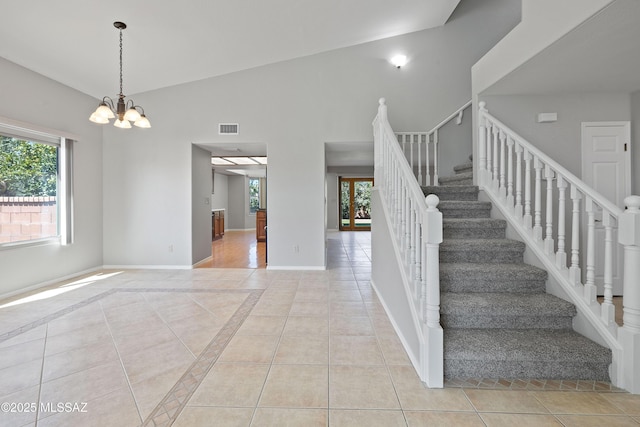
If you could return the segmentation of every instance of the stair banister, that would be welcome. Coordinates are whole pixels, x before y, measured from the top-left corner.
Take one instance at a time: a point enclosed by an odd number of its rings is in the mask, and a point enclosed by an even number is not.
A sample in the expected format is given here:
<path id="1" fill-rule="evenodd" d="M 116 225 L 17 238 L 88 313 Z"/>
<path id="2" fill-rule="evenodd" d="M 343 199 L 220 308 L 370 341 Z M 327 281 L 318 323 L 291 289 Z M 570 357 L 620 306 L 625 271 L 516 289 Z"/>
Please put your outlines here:
<path id="1" fill-rule="evenodd" d="M 640 292 L 640 196 L 631 196 L 624 199 L 627 209 L 623 211 L 489 113 L 484 102 L 479 102 L 478 114 L 477 182 L 529 246 L 614 353 L 611 376 L 613 383 L 634 393 L 640 393 Z M 623 282 L 623 326 L 619 328 L 615 322 L 615 307 L 613 303 L 613 231 L 616 226 L 624 260 Z M 599 274 L 602 278 L 604 294 L 602 305 L 596 301 L 597 291 L 595 279 Z M 600 222 L 604 231 L 604 242 L 596 248 L 595 234 L 596 221 Z M 565 246 L 565 219 L 572 225 L 569 258 Z M 513 161 L 516 162 L 515 198 L 509 196 Z M 586 215 L 586 236 L 581 228 L 581 214 Z M 565 203 L 571 206 L 570 218 L 565 217 Z M 603 262 L 600 268 L 596 262 L 596 249 Z M 554 224 L 553 207 L 558 202 L 557 217 Z M 506 163 L 503 141 L 507 141 Z M 524 192 L 520 177 L 524 172 Z M 603 215 L 601 220 L 596 218 L 597 213 Z M 513 151 L 509 148 L 513 140 Z"/>
<path id="2" fill-rule="evenodd" d="M 442 388 L 444 382 L 443 353 L 443 333 L 440 320 L 439 245 L 442 240 L 442 216 L 437 207 L 439 200 L 434 194 L 425 197 L 404 152 L 399 142 L 405 142 L 408 135 L 411 141 L 423 142 L 422 135 L 412 134 L 395 134 L 388 121 L 386 101 L 382 97 L 379 102 L 378 113 L 374 121 L 375 186 L 378 190 L 397 254 L 400 259 L 404 290 L 410 303 L 411 311 L 419 335 L 420 349 L 419 360 L 415 367 L 421 380 L 433 388 Z"/>
<path id="3" fill-rule="evenodd" d="M 438 149 L 439 139 L 439 130 L 455 118 L 457 118 L 457 124 L 461 124 L 464 110 L 472 104 L 471 99 L 455 111 L 440 122 L 429 131 L 405 132 L 395 132 L 398 142 L 402 144 L 402 150 L 409 163 L 411 171 L 415 169 L 414 156 L 413 141 L 417 142 L 417 170 L 413 171 L 419 184 L 428 186 L 433 185 L 439 185 Z M 422 174 L 422 147 L 424 143 L 425 171 L 425 175 Z M 408 137 L 411 142 L 409 155 L 405 151 L 405 142 Z M 433 178 L 431 175 L 431 164 L 430 166 L 431 155 L 429 147 L 432 143 L 433 169 Z"/>

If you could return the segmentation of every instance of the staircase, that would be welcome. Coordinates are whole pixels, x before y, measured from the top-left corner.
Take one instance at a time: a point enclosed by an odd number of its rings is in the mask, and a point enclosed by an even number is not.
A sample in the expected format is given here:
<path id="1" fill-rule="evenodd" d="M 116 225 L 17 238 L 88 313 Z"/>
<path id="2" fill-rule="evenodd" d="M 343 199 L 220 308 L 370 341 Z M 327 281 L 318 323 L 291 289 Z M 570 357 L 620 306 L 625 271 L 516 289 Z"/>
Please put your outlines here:
<path id="1" fill-rule="evenodd" d="M 608 369 L 612 359 L 611 350 L 600 345 L 573 331 L 572 320 L 577 311 L 572 304 L 545 292 L 547 272 L 523 262 L 524 243 L 505 238 L 506 221 L 490 218 L 492 203 L 478 201 L 478 187 L 472 185 L 472 162 L 454 167 L 455 175 L 439 179 L 440 186 L 422 186 L 424 194 L 435 194 L 441 199 L 438 207 L 443 216 L 443 241 L 440 246 L 441 323 L 444 330 L 444 375 L 446 379 L 485 378 L 500 379 L 561 379 L 609 381 Z"/>

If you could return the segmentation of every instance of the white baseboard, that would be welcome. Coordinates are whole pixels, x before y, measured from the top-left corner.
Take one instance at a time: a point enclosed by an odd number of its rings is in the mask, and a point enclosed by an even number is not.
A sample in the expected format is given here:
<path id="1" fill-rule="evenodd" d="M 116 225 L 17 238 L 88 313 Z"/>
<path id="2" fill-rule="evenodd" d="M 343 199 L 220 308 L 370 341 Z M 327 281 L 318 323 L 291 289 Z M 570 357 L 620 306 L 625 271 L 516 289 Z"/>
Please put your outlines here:
<path id="1" fill-rule="evenodd" d="M 136 269 L 159 270 L 169 270 L 173 269 L 180 270 L 186 270 L 194 268 L 190 265 L 103 265 L 102 269 L 114 269 L 131 270 Z"/>
<path id="2" fill-rule="evenodd" d="M 326 266 L 267 266 L 267 270 L 299 270 L 301 271 L 306 270 L 310 270 L 317 271 L 326 270 Z"/>
<path id="3" fill-rule="evenodd" d="M 102 270 L 104 268 L 100 266 L 88 269 L 78 272 L 74 272 L 74 273 L 49 280 L 30 286 L 4 294 L 0 294 L 0 299 L 8 298 L 23 293 L 32 291 L 50 286 L 59 282 L 65 281 L 76 277 L 91 273 Z"/>

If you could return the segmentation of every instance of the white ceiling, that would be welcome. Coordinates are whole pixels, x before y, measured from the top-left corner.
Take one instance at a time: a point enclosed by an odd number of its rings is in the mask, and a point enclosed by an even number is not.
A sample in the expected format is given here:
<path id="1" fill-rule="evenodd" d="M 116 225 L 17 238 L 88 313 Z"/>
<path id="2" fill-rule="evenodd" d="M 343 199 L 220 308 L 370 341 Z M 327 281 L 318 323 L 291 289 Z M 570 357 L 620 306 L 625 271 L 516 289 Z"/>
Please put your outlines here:
<path id="1" fill-rule="evenodd" d="M 549 94 L 591 92 L 615 92 L 630 93 L 640 90 L 640 0 L 618 0 L 547 48 L 487 90 L 485 94 Z"/>
<path id="2" fill-rule="evenodd" d="M 443 25 L 448 19 L 460 0 L 189 0 L 115 0 L 107 1 L 67 0 L 30 0 L 26 1 L 3 1 L 0 31 L 0 56 L 94 97 L 113 96 L 118 93 L 118 31 L 112 25 L 114 21 L 123 21 L 129 26 L 124 32 L 124 95 L 130 95 L 277 62 Z"/>

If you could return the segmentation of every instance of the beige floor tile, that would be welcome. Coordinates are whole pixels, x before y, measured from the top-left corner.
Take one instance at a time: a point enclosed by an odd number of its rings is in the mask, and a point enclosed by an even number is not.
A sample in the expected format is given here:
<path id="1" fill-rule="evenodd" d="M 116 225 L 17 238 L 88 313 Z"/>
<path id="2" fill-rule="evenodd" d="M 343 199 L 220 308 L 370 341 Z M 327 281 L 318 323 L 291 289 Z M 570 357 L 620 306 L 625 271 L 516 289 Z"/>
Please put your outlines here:
<path id="1" fill-rule="evenodd" d="M 15 393 L 3 396 L 0 396 L 0 403 L 9 404 L 8 410 L 0 410 L 0 426 L 21 426 L 35 423 L 37 412 L 31 409 L 38 409 L 39 385 L 21 390 Z M 29 408 L 25 410 L 23 405 L 25 405 Z M 33 404 L 37 405 L 34 408 Z"/>
<path id="2" fill-rule="evenodd" d="M 640 416 L 640 394 L 635 395 L 627 393 L 604 393 L 600 395 L 607 400 L 623 410 L 625 414 L 633 416 Z"/>
<path id="3" fill-rule="evenodd" d="M 66 412 L 58 412 L 50 414 L 41 414 L 41 418 L 38 423 L 38 426 L 59 426 L 72 427 L 76 426 L 80 427 L 91 426 L 110 427 L 131 426 L 140 425 L 142 421 L 138 413 L 133 397 L 128 389 L 121 389 L 108 394 L 93 400 L 86 401 L 86 406 L 81 402 L 68 402 L 72 404 L 78 403 L 78 406 L 71 406 L 72 411 Z"/>
<path id="4" fill-rule="evenodd" d="M 623 410 L 613 404 L 600 393 L 587 392 L 569 393 L 560 391 L 556 392 L 552 391 L 546 392 L 534 392 L 535 397 L 553 414 L 624 414 Z"/>
<path id="5" fill-rule="evenodd" d="M 242 325 L 236 333 L 236 335 L 245 336 L 256 335 L 281 335 L 287 318 L 283 316 L 263 316 L 249 315 L 244 321 Z"/>
<path id="6" fill-rule="evenodd" d="M 342 301 L 331 301 L 329 305 L 330 305 L 330 312 L 331 316 L 338 316 L 367 317 L 367 312 L 364 303 L 360 302 Z"/>
<path id="7" fill-rule="evenodd" d="M 478 412 L 496 412 L 519 413 L 537 413 L 548 414 L 549 412 L 535 397 L 532 392 L 524 391 L 479 390 L 473 389 L 464 389 L 465 393 Z"/>
<path id="8" fill-rule="evenodd" d="M 48 356 L 88 346 L 101 341 L 112 341 L 112 336 L 104 320 L 100 323 L 88 324 L 81 328 L 73 330 L 73 332 L 54 335 L 47 335 L 45 353 Z"/>
<path id="9" fill-rule="evenodd" d="M 254 407 L 257 403 L 264 385 L 269 368 L 268 364 L 224 363 L 216 363 L 207 375 L 188 402 L 188 406 L 217 406 L 240 407 Z"/>
<path id="10" fill-rule="evenodd" d="M 181 366 L 190 365 L 195 359 L 192 353 L 177 339 L 170 341 L 143 350 L 139 352 L 125 355 L 121 355 L 123 365 L 130 383 L 137 383 L 174 368 Z"/>
<path id="11" fill-rule="evenodd" d="M 104 316 L 100 307 L 99 303 L 95 302 L 51 321 L 47 325 L 47 339 L 62 334 L 73 336 L 77 333 L 82 334 L 81 330 L 93 330 L 97 325 L 105 326 L 105 321 Z"/>
<path id="12" fill-rule="evenodd" d="M 38 327 L 34 328 L 7 340 L 0 343 L 0 349 L 26 343 L 30 341 L 40 340 L 45 338 L 47 331 L 47 325 L 43 325 Z"/>
<path id="13" fill-rule="evenodd" d="M 333 409 L 329 411 L 330 427 L 352 427 L 356 426 L 377 427 L 405 427 L 406 425 L 402 411 L 380 410 L 337 410 Z"/>
<path id="14" fill-rule="evenodd" d="M 326 365 L 329 361 L 329 340 L 328 336 L 321 336 L 311 335 L 307 336 L 285 335 L 281 338 L 273 363 L 278 364 L 319 364 Z"/>
<path id="15" fill-rule="evenodd" d="M 259 301 L 255 306 L 252 311 L 252 315 L 275 316 L 287 316 L 292 308 L 292 303 L 281 303 L 273 304 L 266 301 Z"/>
<path id="16" fill-rule="evenodd" d="M 305 316 L 292 316 L 294 315 L 288 317 L 284 330 L 283 335 L 300 336 L 309 336 L 328 335 L 329 331 L 329 323 L 327 317 Z"/>
<path id="17" fill-rule="evenodd" d="M 350 335 L 371 336 L 375 335 L 371 322 L 367 316 L 358 317 L 348 316 L 332 316 L 330 322 L 330 331 L 331 335 Z"/>
<path id="18" fill-rule="evenodd" d="M 389 370 L 399 397 L 401 405 L 404 410 L 425 410 L 448 411 L 474 411 L 473 407 L 467 398 L 462 389 L 449 388 L 441 389 L 427 389 L 421 382 L 412 366 L 388 366 Z"/>
<path id="19" fill-rule="evenodd" d="M 328 424 L 327 420 L 328 416 L 326 409 L 298 409 L 262 408 L 258 408 L 251 423 L 251 427 L 295 426 L 314 427 L 326 427 Z"/>
<path id="20" fill-rule="evenodd" d="M 10 346 L 0 348 L 0 370 L 35 360 L 41 360 L 43 356 L 45 348 L 45 339 L 34 340 L 20 343 Z"/>
<path id="21" fill-rule="evenodd" d="M 298 289 L 295 295 L 294 300 L 296 302 L 307 302 L 328 303 L 329 299 L 329 295 L 326 288 L 312 288 L 308 287 L 306 288 Z"/>
<path id="22" fill-rule="evenodd" d="M 92 343 L 91 345 L 52 355 L 46 357 L 44 361 L 42 376 L 42 381 L 47 381 L 81 371 L 113 361 L 120 361 L 113 343 L 110 339 L 108 341 Z"/>
<path id="23" fill-rule="evenodd" d="M 128 389 L 128 384 L 120 362 L 112 362 L 99 366 L 47 382 L 43 383 L 41 389 L 41 401 L 48 402 L 80 402 L 92 400 L 115 391 L 123 389 Z"/>
<path id="24" fill-rule="evenodd" d="M 340 289 L 332 288 L 329 292 L 329 299 L 332 301 L 344 301 L 359 302 L 363 302 L 363 300 L 359 290 L 357 289 L 353 290 L 347 289 Z"/>
<path id="25" fill-rule="evenodd" d="M 135 401 L 139 409 L 140 414 L 143 419 L 148 416 L 182 376 L 187 369 L 189 368 L 190 364 L 184 364 L 165 371 L 139 382 L 130 384 Z"/>
<path id="26" fill-rule="evenodd" d="M 276 349 L 279 337 L 275 336 L 235 336 L 226 347 L 219 359 L 220 362 L 238 362 L 261 363 L 269 363 L 271 362 Z"/>
<path id="27" fill-rule="evenodd" d="M 171 325 L 170 328 L 177 337 L 189 350 L 196 357 L 200 355 L 201 353 L 221 329 L 224 325 L 213 324 L 209 327 L 201 326 L 197 328 L 190 328 L 184 325 L 176 324 L 178 325 Z"/>
<path id="28" fill-rule="evenodd" d="M 215 427 L 246 427 L 250 425 L 254 410 L 253 408 L 228 408 L 206 407 L 192 407 L 186 406 L 173 425 L 173 427 L 211 427 L 215 419 Z"/>
<path id="29" fill-rule="evenodd" d="M 300 365 L 272 365 L 259 403 L 260 407 L 318 408 L 327 408 L 328 383 L 327 385 L 328 371 L 326 366 Z"/>
<path id="30" fill-rule="evenodd" d="M 385 359 L 385 362 L 389 365 L 411 365 L 411 362 L 400 340 L 395 336 L 378 336 L 378 343 Z"/>
<path id="31" fill-rule="evenodd" d="M 167 325 L 162 322 L 158 321 L 156 322 L 139 322 L 121 326 L 116 328 L 112 327 L 111 329 L 114 342 L 119 353 L 123 356 L 125 356 L 141 352 L 149 348 L 164 344 L 176 340 L 176 336 Z"/>
<path id="32" fill-rule="evenodd" d="M 335 409 L 400 409 L 398 400 L 386 367 L 370 366 L 330 366 L 329 395 L 330 408 Z"/>
<path id="33" fill-rule="evenodd" d="M 324 317 L 328 316 L 329 312 L 329 305 L 324 303 L 310 302 L 302 301 L 304 302 L 294 302 L 291 307 L 290 316 L 319 316 Z"/>
<path id="34" fill-rule="evenodd" d="M 25 363 L 15 364 L 9 367 L 0 370 L 0 396 L 12 394 L 39 384 L 41 379 L 42 357 Z"/>
<path id="35" fill-rule="evenodd" d="M 522 427 L 559 427 L 563 425 L 552 415 L 526 414 L 514 414 L 482 413 L 480 415 L 487 427 L 511 427 L 515 426 Z"/>
<path id="36" fill-rule="evenodd" d="M 604 426 L 611 427 L 636 427 L 638 426 L 637 422 L 630 417 L 613 415 L 557 415 L 558 420 L 566 427 L 600 427 Z"/>
<path id="37" fill-rule="evenodd" d="M 442 427 L 484 427 L 485 425 L 480 417 L 476 413 L 454 412 L 422 411 L 404 411 L 408 427 L 421 427 L 425 426 Z"/>
<path id="38" fill-rule="evenodd" d="M 332 335 L 330 338 L 330 363 L 333 365 L 384 365 L 384 359 L 375 337 L 369 336 L 338 336 Z"/>

